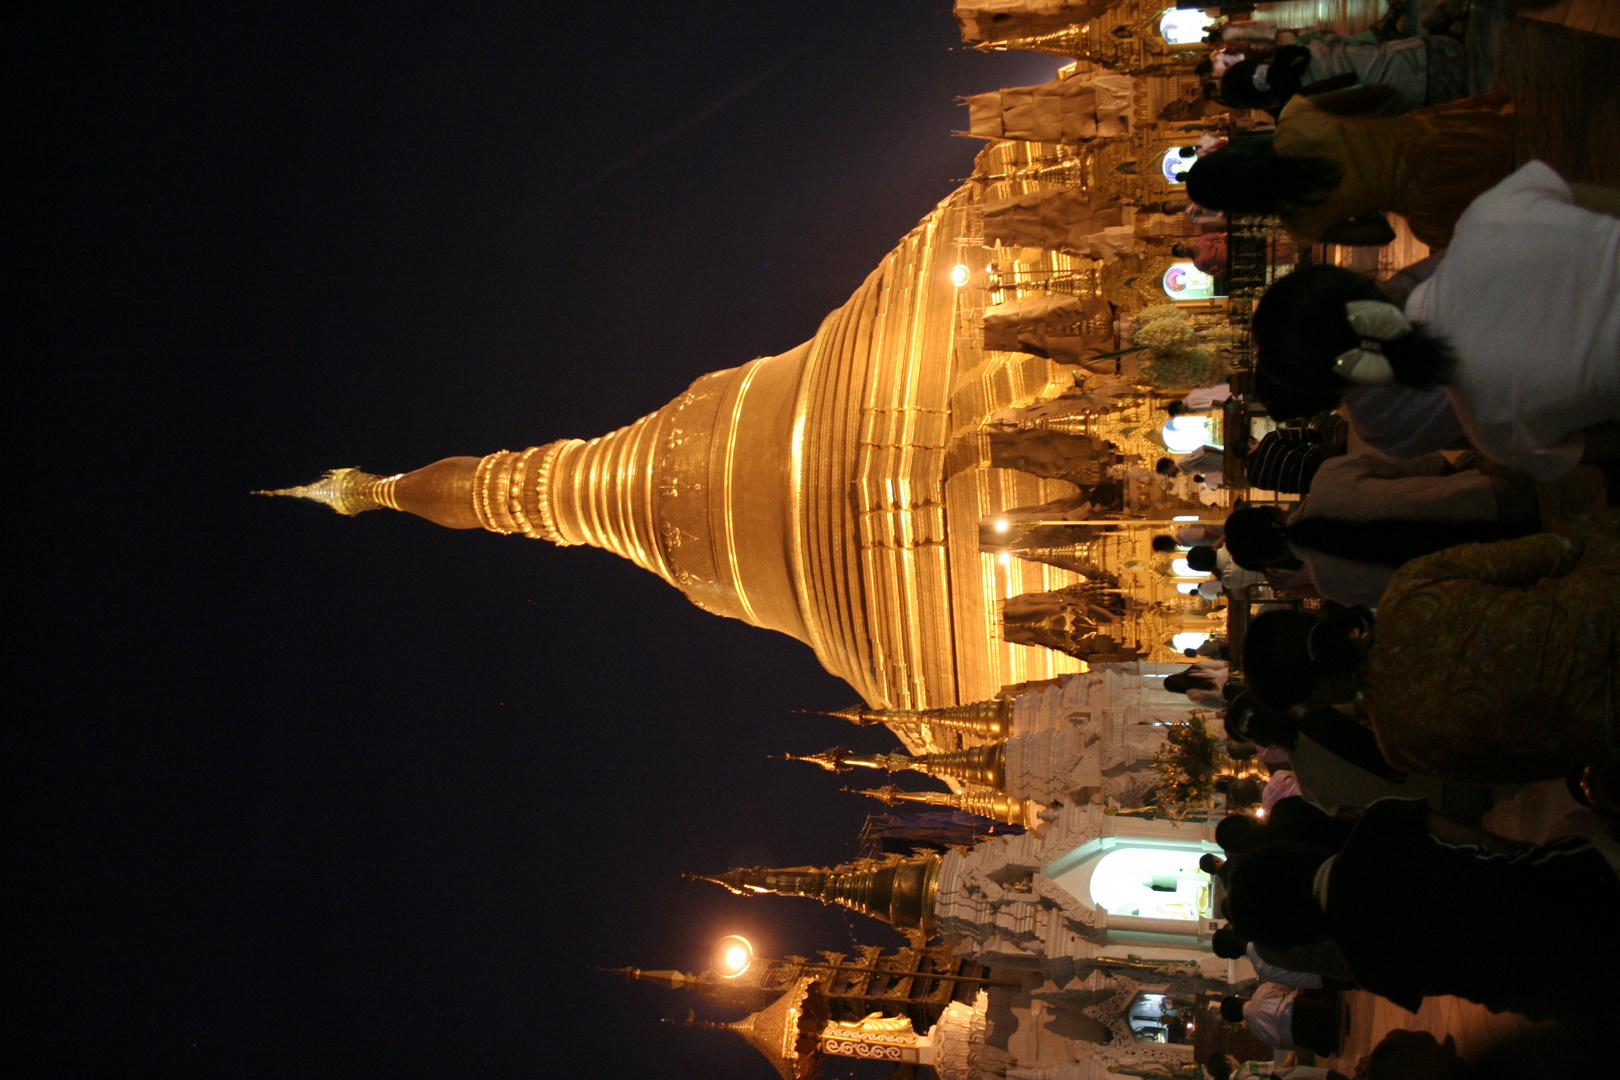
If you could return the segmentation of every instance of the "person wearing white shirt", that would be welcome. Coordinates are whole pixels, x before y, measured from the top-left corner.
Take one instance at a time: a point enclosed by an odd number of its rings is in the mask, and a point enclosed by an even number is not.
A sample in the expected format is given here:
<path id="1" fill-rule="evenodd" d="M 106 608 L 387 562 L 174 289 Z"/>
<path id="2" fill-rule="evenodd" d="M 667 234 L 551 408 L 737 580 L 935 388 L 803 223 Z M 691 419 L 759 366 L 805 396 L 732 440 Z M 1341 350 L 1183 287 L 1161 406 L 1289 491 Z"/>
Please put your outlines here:
<path id="1" fill-rule="evenodd" d="M 1392 385 L 1445 389 L 1468 439 L 1486 456 L 1551 484 L 1579 464 L 1620 461 L 1620 219 L 1620 190 L 1568 184 L 1544 163 L 1533 160 L 1478 197 L 1460 218 L 1445 258 L 1432 276 L 1415 287 L 1401 310 L 1375 285 L 1342 267 L 1310 266 L 1287 276 L 1270 287 L 1255 311 L 1253 329 L 1262 376 L 1301 399 L 1328 405 L 1355 387 Z"/>
<path id="2" fill-rule="evenodd" d="M 1222 1017 L 1230 1022 L 1244 1022 L 1260 1040 L 1278 1050 L 1308 1049 L 1325 1055 L 1333 1053 L 1338 1043 L 1337 997 L 1318 991 L 1307 991 L 1273 982 L 1262 982 L 1248 1001 L 1235 995 L 1223 998 L 1220 1009 Z"/>

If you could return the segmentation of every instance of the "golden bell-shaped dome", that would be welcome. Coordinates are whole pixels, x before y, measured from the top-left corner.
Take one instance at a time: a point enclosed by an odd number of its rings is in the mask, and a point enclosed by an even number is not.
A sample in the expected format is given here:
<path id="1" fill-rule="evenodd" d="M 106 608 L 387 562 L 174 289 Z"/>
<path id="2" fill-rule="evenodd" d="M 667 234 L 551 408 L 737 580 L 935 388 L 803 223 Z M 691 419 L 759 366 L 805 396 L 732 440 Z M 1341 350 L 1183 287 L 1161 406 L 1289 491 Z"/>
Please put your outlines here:
<path id="1" fill-rule="evenodd" d="M 993 477 L 983 454 L 949 456 L 958 427 L 974 427 L 993 410 L 1072 381 L 1038 357 L 987 358 L 955 333 L 964 311 L 953 272 L 980 195 L 968 184 L 949 197 L 898 245 L 809 341 L 787 352 L 702 376 L 662 409 L 591 441 L 570 439 L 478 457 L 454 457 L 393 477 L 339 469 L 311 485 L 275 493 L 317 499 L 348 515 L 376 506 L 408 511 L 453 528 L 479 528 L 613 551 L 669 581 L 705 610 L 783 632 L 811 645 L 821 663 L 875 706 L 924 710 L 989 696 L 1004 684 L 1073 669 L 1073 662 L 1001 642 L 998 606 L 1014 579 L 1051 587 L 1044 570 L 997 571 L 972 537 L 989 504 L 1040 500 L 1038 479 Z M 951 528 L 970 539 L 948 551 Z"/>

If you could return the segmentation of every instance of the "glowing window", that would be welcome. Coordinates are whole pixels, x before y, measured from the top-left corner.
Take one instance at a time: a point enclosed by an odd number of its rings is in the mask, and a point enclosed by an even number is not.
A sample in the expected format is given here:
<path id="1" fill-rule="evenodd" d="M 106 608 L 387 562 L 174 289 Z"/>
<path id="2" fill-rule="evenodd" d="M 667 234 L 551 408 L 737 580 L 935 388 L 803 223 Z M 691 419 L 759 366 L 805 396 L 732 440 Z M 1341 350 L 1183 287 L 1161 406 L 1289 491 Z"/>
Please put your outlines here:
<path id="1" fill-rule="evenodd" d="M 1203 40 L 1209 27 L 1215 21 L 1198 9 L 1178 9 L 1166 12 L 1159 22 L 1159 32 L 1166 42 L 1173 44 L 1196 44 Z"/>
<path id="2" fill-rule="evenodd" d="M 1170 418 L 1162 427 L 1160 434 L 1165 446 L 1171 453 L 1180 454 L 1190 453 L 1207 444 L 1216 446 L 1221 445 L 1214 442 L 1213 418 L 1206 416 L 1183 416 Z"/>
<path id="3" fill-rule="evenodd" d="M 1165 293 L 1173 299 L 1180 300 L 1207 299 L 1216 296 L 1214 277 L 1198 270 L 1191 261 L 1179 261 L 1172 264 L 1164 273 L 1161 284 Z"/>
<path id="4" fill-rule="evenodd" d="M 1176 634 L 1172 637 L 1172 645 L 1176 650 L 1197 649 L 1210 639 L 1208 633 L 1184 632 Z"/>
<path id="5" fill-rule="evenodd" d="M 1171 562 L 1171 571 L 1175 576 L 1182 577 L 1203 579 L 1209 577 L 1209 573 L 1192 568 L 1185 558 L 1177 558 Z"/>
<path id="6" fill-rule="evenodd" d="M 1159 848 L 1123 848 L 1114 850 L 1099 860 L 1091 876 L 1090 890 L 1093 903 L 1114 915 L 1161 919 L 1194 920 L 1210 917 L 1212 910 L 1210 878 L 1198 869 L 1199 852 Z"/>
<path id="7" fill-rule="evenodd" d="M 1192 1018 L 1193 1009 L 1189 1004 L 1180 1004 L 1161 993 L 1139 993 L 1126 1008 L 1125 1013 L 1129 1027 L 1138 1040 L 1166 1043 L 1189 1043 L 1196 1025 Z"/>
<path id="8" fill-rule="evenodd" d="M 1180 582 L 1175 585 L 1176 590 L 1180 593 L 1185 594 L 1195 594 L 1198 589 L 1198 583 L 1194 582 Z"/>
<path id="9" fill-rule="evenodd" d="M 1174 185 L 1184 184 L 1183 174 L 1197 161 L 1196 156 L 1182 157 L 1180 151 L 1181 147 L 1172 147 L 1162 156 L 1160 166 L 1162 175 L 1166 181 Z"/>

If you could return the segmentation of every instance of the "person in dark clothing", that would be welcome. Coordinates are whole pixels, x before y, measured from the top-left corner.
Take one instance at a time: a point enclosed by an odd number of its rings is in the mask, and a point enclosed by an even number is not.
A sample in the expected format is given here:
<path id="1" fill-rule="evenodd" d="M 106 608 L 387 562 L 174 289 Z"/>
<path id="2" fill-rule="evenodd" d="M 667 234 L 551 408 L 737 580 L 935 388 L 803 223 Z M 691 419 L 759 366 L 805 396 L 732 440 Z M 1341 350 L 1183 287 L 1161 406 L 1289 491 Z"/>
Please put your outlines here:
<path id="1" fill-rule="evenodd" d="M 1284 950 L 1324 943 L 1336 944 L 1357 983 L 1414 1012 L 1426 996 L 1451 995 L 1539 1019 L 1585 1009 L 1607 991 L 1609 965 L 1588 958 L 1620 956 L 1620 875 L 1620 845 L 1607 838 L 1568 837 L 1540 846 L 1524 845 L 1433 815 L 1426 800 L 1390 798 L 1377 801 L 1363 813 L 1338 854 L 1299 844 L 1268 844 L 1250 850 L 1234 865 L 1230 901 L 1233 930 L 1263 945 Z M 1534 928 L 1533 932 L 1503 933 L 1503 927 Z"/>

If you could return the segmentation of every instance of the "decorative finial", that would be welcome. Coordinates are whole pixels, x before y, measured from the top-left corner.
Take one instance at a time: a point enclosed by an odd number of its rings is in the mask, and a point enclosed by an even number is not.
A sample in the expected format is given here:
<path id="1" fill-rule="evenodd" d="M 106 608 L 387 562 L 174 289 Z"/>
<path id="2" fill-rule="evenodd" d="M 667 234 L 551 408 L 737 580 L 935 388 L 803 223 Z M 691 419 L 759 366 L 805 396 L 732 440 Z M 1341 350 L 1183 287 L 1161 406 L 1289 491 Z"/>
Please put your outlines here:
<path id="1" fill-rule="evenodd" d="M 834 711 L 801 709 L 793 711 L 800 714 L 827 716 L 842 719 L 861 726 L 868 726 L 883 723 L 887 718 L 880 712 L 869 709 L 863 706 L 853 706 Z"/>
<path id="2" fill-rule="evenodd" d="M 891 785 L 873 789 L 844 788 L 852 793 L 868 795 L 891 807 L 903 803 L 918 803 L 960 810 L 1011 824 L 1027 825 L 1024 801 L 997 791 L 970 790 L 959 793 L 946 792 L 906 791 Z"/>
<path id="3" fill-rule="evenodd" d="M 909 801 L 902 797 L 906 792 L 894 785 L 886 785 L 873 789 L 859 789 L 846 786 L 841 789 L 845 792 L 867 795 L 876 799 L 888 806 L 894 806 L 903 801 Z"/>
<path id="4" fill-rule="evenodd" d="M 284 489 L 253 491 L 256 495 L 295 497 L 321 503 L 345 516 L 352 516 L 368 510 L 394 505 L 388 490 L 399 477 L 380 477 L 352 467 L 330 470 L 318 480 L 310 484 Z"/>
<path id="5" fill-rule="evenodd" d="M 748 888 L 745 883 L 745 878 L 754 868 L 737 868 L 718 876 L 704 875 L 685 871 L 682 876 L 690 880 L 707 882 L 718 885 L 737 895 L 745 895 L 762 890 Z"/>
<path id="6" fill-rule="evenodd" d="M 787 752 L 780 756 L 786 760 L 796 760 L 811 763 L 831 772 L 843 772 L 851 768 L 848 759 L 850 751 L 842 747 L 834 747 L 817 753 L 806 755 L 795 755 Z"/>

